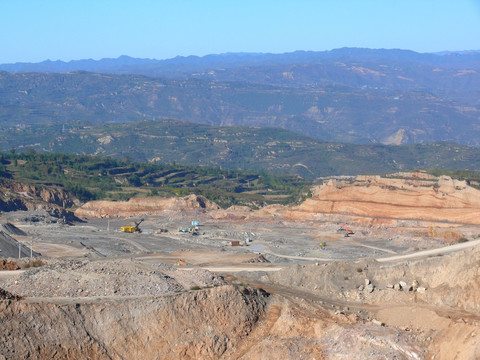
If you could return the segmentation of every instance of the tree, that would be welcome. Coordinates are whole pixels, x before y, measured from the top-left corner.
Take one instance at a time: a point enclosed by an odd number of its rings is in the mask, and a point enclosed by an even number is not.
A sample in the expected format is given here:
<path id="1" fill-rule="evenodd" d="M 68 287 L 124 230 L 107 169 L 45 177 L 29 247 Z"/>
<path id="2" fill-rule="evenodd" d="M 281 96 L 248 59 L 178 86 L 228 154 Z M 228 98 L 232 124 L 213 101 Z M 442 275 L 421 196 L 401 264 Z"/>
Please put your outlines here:
<path id="1" fill-rule="evenodd" d="M 136 174 L 133 174 L 129 176 L 128 175 L 127 179 L 129 182 L 131 184 L 138 187 L 142 185 L 142 183 L 140 179 Z"/>

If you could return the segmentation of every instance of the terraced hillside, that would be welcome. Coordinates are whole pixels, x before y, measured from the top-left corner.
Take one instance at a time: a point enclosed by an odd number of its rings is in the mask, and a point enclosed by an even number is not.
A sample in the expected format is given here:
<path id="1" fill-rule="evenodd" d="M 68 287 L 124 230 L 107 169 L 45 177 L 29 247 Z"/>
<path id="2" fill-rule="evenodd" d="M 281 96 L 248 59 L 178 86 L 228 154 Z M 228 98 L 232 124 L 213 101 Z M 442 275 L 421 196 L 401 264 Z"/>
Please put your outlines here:
<path id="1" fill-rule="evenodd" d="M 141 162 L 154 162 L 162 164 L 181 164 L 195 166 L 219 167 L 225 169 L 240 169 L 257 172 L 267 171 L 272 173 L 298 176 L 311 180 L 324 176 L 339 175 L 377 174 L 421 168 L 459 170 L 459 169 L 480 170 L 480 149 L 455 144 L 443 143 L 417 145 L 387 146 L 378 144 L 360 145 L 319 141 L 312 138 L 295 134 L 285 130 L 269 128 L 218 127 L 181 122 L 172 120 L 143 121 L 126 124 L 113 124 L 103 125 L 82 123 L 16 127 L 0 129 L 0 148 L 21 151 L 52 152 L 109 156 L 119 159 L 129 158 Z"/>

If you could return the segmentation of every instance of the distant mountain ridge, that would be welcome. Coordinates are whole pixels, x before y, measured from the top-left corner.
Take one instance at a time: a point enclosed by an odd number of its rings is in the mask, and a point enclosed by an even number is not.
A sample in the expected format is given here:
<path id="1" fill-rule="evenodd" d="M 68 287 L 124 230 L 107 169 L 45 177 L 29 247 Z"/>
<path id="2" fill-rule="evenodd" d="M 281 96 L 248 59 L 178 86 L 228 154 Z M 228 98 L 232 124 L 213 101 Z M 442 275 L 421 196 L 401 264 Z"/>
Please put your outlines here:
<path id="1" fill-rule="evenodd" d="M 202 56 L 178 56 L 173 58 L 160 60 L 155 59 L 135 58 L 125 55 L 114 58 L 105 58 L 98 60 L 88 59 L 74 60 L 66 62 L 59 60 L 54 61 L 48 60 L 36 63 L 21 62 L 6 64 L 0 64 L 0 70 L 12 72 L 56 72 L 60 73 L 78 71 L 125 74 L 136 74 L 151 75 L 155 73 L 162 73 L 162 78 L 169 75 L 162 72 L 173 71 L 174 76 L 178 76 L 182 72 L 187 72 L 209 68 L 237 67 L 269 65 L 284 65 L 298 63 L 318 63 L 347 60 L 366 61 L 378 61 L 386 59 L 397 62 L 412 62 L 454 68 L 473 66 L 479 68 L 480 52 L 475 50 L 453 52 L 447 51 L 436 53 L 419 53 L 409 50 L 389 49 L 341 48 L 327 51 L 297 51 L 279 54 L 263 53 L 235 53 L 213 54 Z"/>
<path id="2" fill-rule="evenodd" d="M 38 64 L 5 64 L 0 72 L 0 122 L 1 126 L 63 123 L 75 121 L 127 123 L 147 119 L 172 119 L 218 126 L 278 127 L 318 139 L 335 142 L 401 144 L 425 143 L 445 141 L 480 147 L 480 53 L 475 52 L 436 54 L 423 54 L 405 50 L 345 48 L 322 52 L 300 51 L 282 54 L 231 53 L 216 55 L 180 57 L 164 60 L 136 59 L 125 56 L 115 59 L 42 62 Z"/>

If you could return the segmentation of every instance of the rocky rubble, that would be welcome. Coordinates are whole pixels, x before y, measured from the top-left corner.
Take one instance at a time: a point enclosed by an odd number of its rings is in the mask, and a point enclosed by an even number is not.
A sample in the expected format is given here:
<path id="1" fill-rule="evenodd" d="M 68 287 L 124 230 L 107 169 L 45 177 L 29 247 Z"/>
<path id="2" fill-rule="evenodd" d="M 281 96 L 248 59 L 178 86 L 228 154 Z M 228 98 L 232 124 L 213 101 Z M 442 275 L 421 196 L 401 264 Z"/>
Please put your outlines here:
<path id="1" fill-rule="evenodd" d="M 364 285 L 360 285 L 358 289 L 361 291 L 365 291 L 369 293 L 371 293 L 373 292 L 375 288 L 374 286 L 369 279 L 365 279 L 365 283 Z"/>
<path id="2" fill-rule="evenodd" d="M 245 263 L 269 263 L 271 262 L 262 255 L 258 255 L 258 256 L 252 258 Z"/>
<path id="3" fill-rule="evenodd" d="M 13 294 L 1 288 L 0 289 L 0 300 L 20 300 L 21 298 L 22 297 Z"/>
<path id="4" fill-rule="evenodd" d="M 170 266 L 162 264 L 154 265 L 147 265 L 125 260 L 109 260 L 100 262 L 94 262 L 78 261 L 57 263 L 29 270 L 23 274 L 18 280 L 8 280 L 2 286 L 9 291 L 26 297 L 30 296 L 39 297 L 81 297 L 104 296 L 158 296 L 188 290 L 194 286 L 202 288 L 226 284 L 223 278 L 216 276 L 209 272 L 201 269 L 185 270 L 178 270 Z"/>
<path id="5" fill-rule="evenodd" d="M 31 302 L 26 301 L 4 302 L 0 301 L 0 315 L 2 319 L 7 319 L 0 328 L 0 359 L 14 360 L 19 359 L 156 359 L 228 359 L 235 358 L 239 344 L 246 338 L 264 315 L 268 297 L 266 293 L 251 289 L 229 286 L 222 286 L 200 291 L 182 293 L 159 297 L 121 298 L 110 300 L 83 302 Z"/>
<path id="6" fill-rule="evenodd" d="M 465 311 L 476 312 L 480 311 L 480 287 L 478 281 L 478 264 L 480 260 L 480 247 L 469 250 L 440 257 L 436 257 L 405 263 L 381 264 L 373 260 L 361 260 L 357 262 L 338 261 L 317 266 L 313 265 L 295 265 L 277 272 L 268 273 L 262 280 L 288 287 L 310 292 L 316 295 L 336 300 L 360 302 L 409 302 L 413 301 L 450 307 Z"/>
<path id="7" fill-rule="evenodd" d="M 418 292 L 421 293 L 426 291 L 425 287 L 418 286 L 420 285 L 418 281 L 414 280 L 411 284 L 412 285 L 408 285 L 405 281 L 398 281 L 400 282 L 394 284 L 390 284 L 386 286 L 388 289 L 392 289 L 400 291 Z"/>

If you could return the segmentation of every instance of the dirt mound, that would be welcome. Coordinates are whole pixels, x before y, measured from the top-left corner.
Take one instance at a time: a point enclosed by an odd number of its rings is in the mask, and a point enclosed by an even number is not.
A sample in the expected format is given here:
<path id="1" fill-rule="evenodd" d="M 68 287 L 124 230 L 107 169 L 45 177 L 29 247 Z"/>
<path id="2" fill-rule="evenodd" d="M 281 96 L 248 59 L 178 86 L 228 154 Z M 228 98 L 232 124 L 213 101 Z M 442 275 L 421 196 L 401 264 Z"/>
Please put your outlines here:
<path id="1" fill-rule="evenodd" d="M 31 254 L 34 258 L 42 255 L 34 251 L 31 252 L 29 247 L 23 244 L 20 245 L 18 241 L 8 234 L 0 230 L 0 257 L 15 257 L 15 258 L 19 256 L 19 246 L 20 248 L 20 257 L 30 257 Z"/>
<path id="2" fill-rule="evenodd" d="M 351 310 L 380 325 L 386 323 L 386 329 L 371 329 L 366 333 L 361 332 L 358 325 L 345 329 L 341 322 L 335 321 L 337 328 L 321 337 L 329 344 L 326 358 L 334 358 L 339 354 L 343 354 L 345 358 L 367 358 L 364 346 L 373 344 L 365 338 L 353 347 L 352 341 L 368 334 L 376 334 L 375 338 L 383 344 L 394 343 L 385 347 L 384 351 L 395 344 L 395 334 L 388 335 L 389 331 L 395 329 L 406 329 L 415 333 L 421 341 L 423 350 L 415 356 L 408 352 L 403 353 L 406 358 L 420 358 L 451 359 L 455 358 L 470 359 L 477 359 L 480 352 L 480 344 L 476 338 L 478 328 L 480 305 L 480 284 L 478 280 L 478 265 L 480 261 L 480 246 L 471 250 L 456 254 L 433 257 L 408 263 L 392 264 L 380 264 L 373 260 L 365 260 L 354 263 L 345 261 L 314 265 L 297 265 L 264 275 L 261 280 L 272 282 L 276 288 L 289 293 L 310 293 L 313 297 L 342 308 L 347 315 Z M 394 351 L 384 358 L 394 358 L 400 354 Z M 351 345 L 346 348 L 342 344 L 345 340 Z M 275 291 L 267 287 L 267 291 Z M 405 350 L 409 346 L 406 342 Z"/>
<path id="3" fill-rule="evenodd" d="M 75 215 L 79 217 L 125 217 L 143 215 L 151 215 L 160 214 L 163 212 L 177 212 L 187 210 L 216 210 L 220 207 L 202 196 L 190 195 L 182 198 L 162 198 L 158 197 L 142 198 L 133 198 L 128 201 L 92 201 L 85 204 L 75 211 Z"/>
<path id="4" fill-rule="evenodd" d="M 108 260 L 104 261 L 90 262 L 82 261 L 53 264 L 30 270 L 21 275 L 18 281 L 7 281 L 2 285 L 7 290 L 24 296 L 47 297 L 57 296 L 64 297 L 120 296 L 157 296 L 174 293 L 178 291 L 188 290 L 195 286 L 200 287 L 215 286 L 225 284 L 223 279 L 205 270 L 199 269 L 194 269 L 190 271 L 182 271 L 164 264 L 156 265 L 149 265 L 128 260 Z"/>
<path id="5" fill-rule="evenodd" d="M 386 267 L 382 266 L 377 268 L 372 269 L 372 278 L 376 278 L 380 279 L 379 286 L 384 287 L 399 281 L 403 279 L 409 284 L 417 279 L 421 282 L 421 286 L 426 287 L 427 291 L 416 298 L 423 302 L 440 306 L 447 306 L 478 314 L 480 311 L 480 284 L 478 276 L 478 265 L 480 262 L 480 246 L 472 249 L 457 253 L 440 257 L 434 257 L 419 261 L 411 262 L 404 265 L 393 265 Z M 392 291 L 388 291 L 389 295 L 392 295 Z"/>
<path id="6" fill-rule="evenodd" d="M 0 316 L 6 320 L 0 330 L 0 353 L 8 359 L 21 359 L 29 357 L 40 359 L 86 358 L 107 359 L 137 358 L 148 359 L 169 358 L 190 359 L 322 359 L 337 358 L 339 354 L 344 358 L 367 358 L 368 354 L 375 353 L 378 358 L 423 359 L 419 341 L 414 334 L 394 329 L 386 329 L 373 323 L 360 321 L 353 315 L 335 314 L 304 300 L 279 296 L 270 296 L 262 290 L 256 290 L 248 287 L 228 285 L 199 291 L 189 291 L 158 297 L 113 297 L 84 301 L 78 298 L 70 300 L 58 299 L 51 301 L 44 299 L 10 303 L 0 303 Z"/>
<path id="7" fill-rule="evenodd" d="M 480 313 L 480 283 L 478 279 L 478 265 L 480 261 L 480 246 L 472 249 L 450 255 L 438 256 L 425 259 L 398 264 L 391 264 L 379 263 L 371 259 L 362 260 L 357 262 L 345 261 L 337 261 L 326 264 L 312 265 L 295 265 L 267 275 L 269 280 L 273 283 L 310 292 L 320 296 L 342 301 L 395 302 L 408 302 L 412 301 L 449 307 L 474 313 Z M 365 285 L 365 279 L 369 279 L 374 287 L 373 291 L 369 293 L 358 289 Z M 393 289 L 394 285 L 404 281 L 407 287 L 400 291 Z M 413 283 L 418 287 L 425 288 L 425 292 L 408 291 Z"/>
<path id="8" fill-rule="evenodd" d="M 2 230 L 9 234 L 13 235 L 26 236 L 27 234 L 23 231 L 14 225 L 10 223 L 0 224 L 0 230 Z"/>
<path id="9" fill-rule="evenodd" d="M 8 319 L 0 328 L 0 353 L 7 359 L 23 359 L 27 358 L 44 359 L 207 359 L 232 358 L 239 343 L 245 339 L 265 312 L 267 296 L 260 291 L 230 286 L 154 298 L 139 298 L 100 302 L 78 303 L 67 302 L 60 304 L 44 302 L 35 303 L 29 302 L 0 303 L 0 312 L 2 319 Z"/>
<path id="10" fill-rule="evenodd" d="M 270 263 L 270 261 L 266 259 L 263 255 L 259 255 L 247 261 L 246 263 Z"/>
<path id="11" fill-rule="evenodd" d="M 444 221 L 457 223 L 480 224 L 480 191 L 468 186 L 465 181 L 457 181 L 445 176 L 441 177 L 436 180 L 392 179 L 382 178 L 378 176 L 357 176 L 354 181 L 343 181 L 331 180 L 326 184 L 314 188 L 312 197 L 285 214 L 292 218 L 314 218 L 317 213 L 329 213 L 398 219 L 412 219 L 436 221 Z"/>

